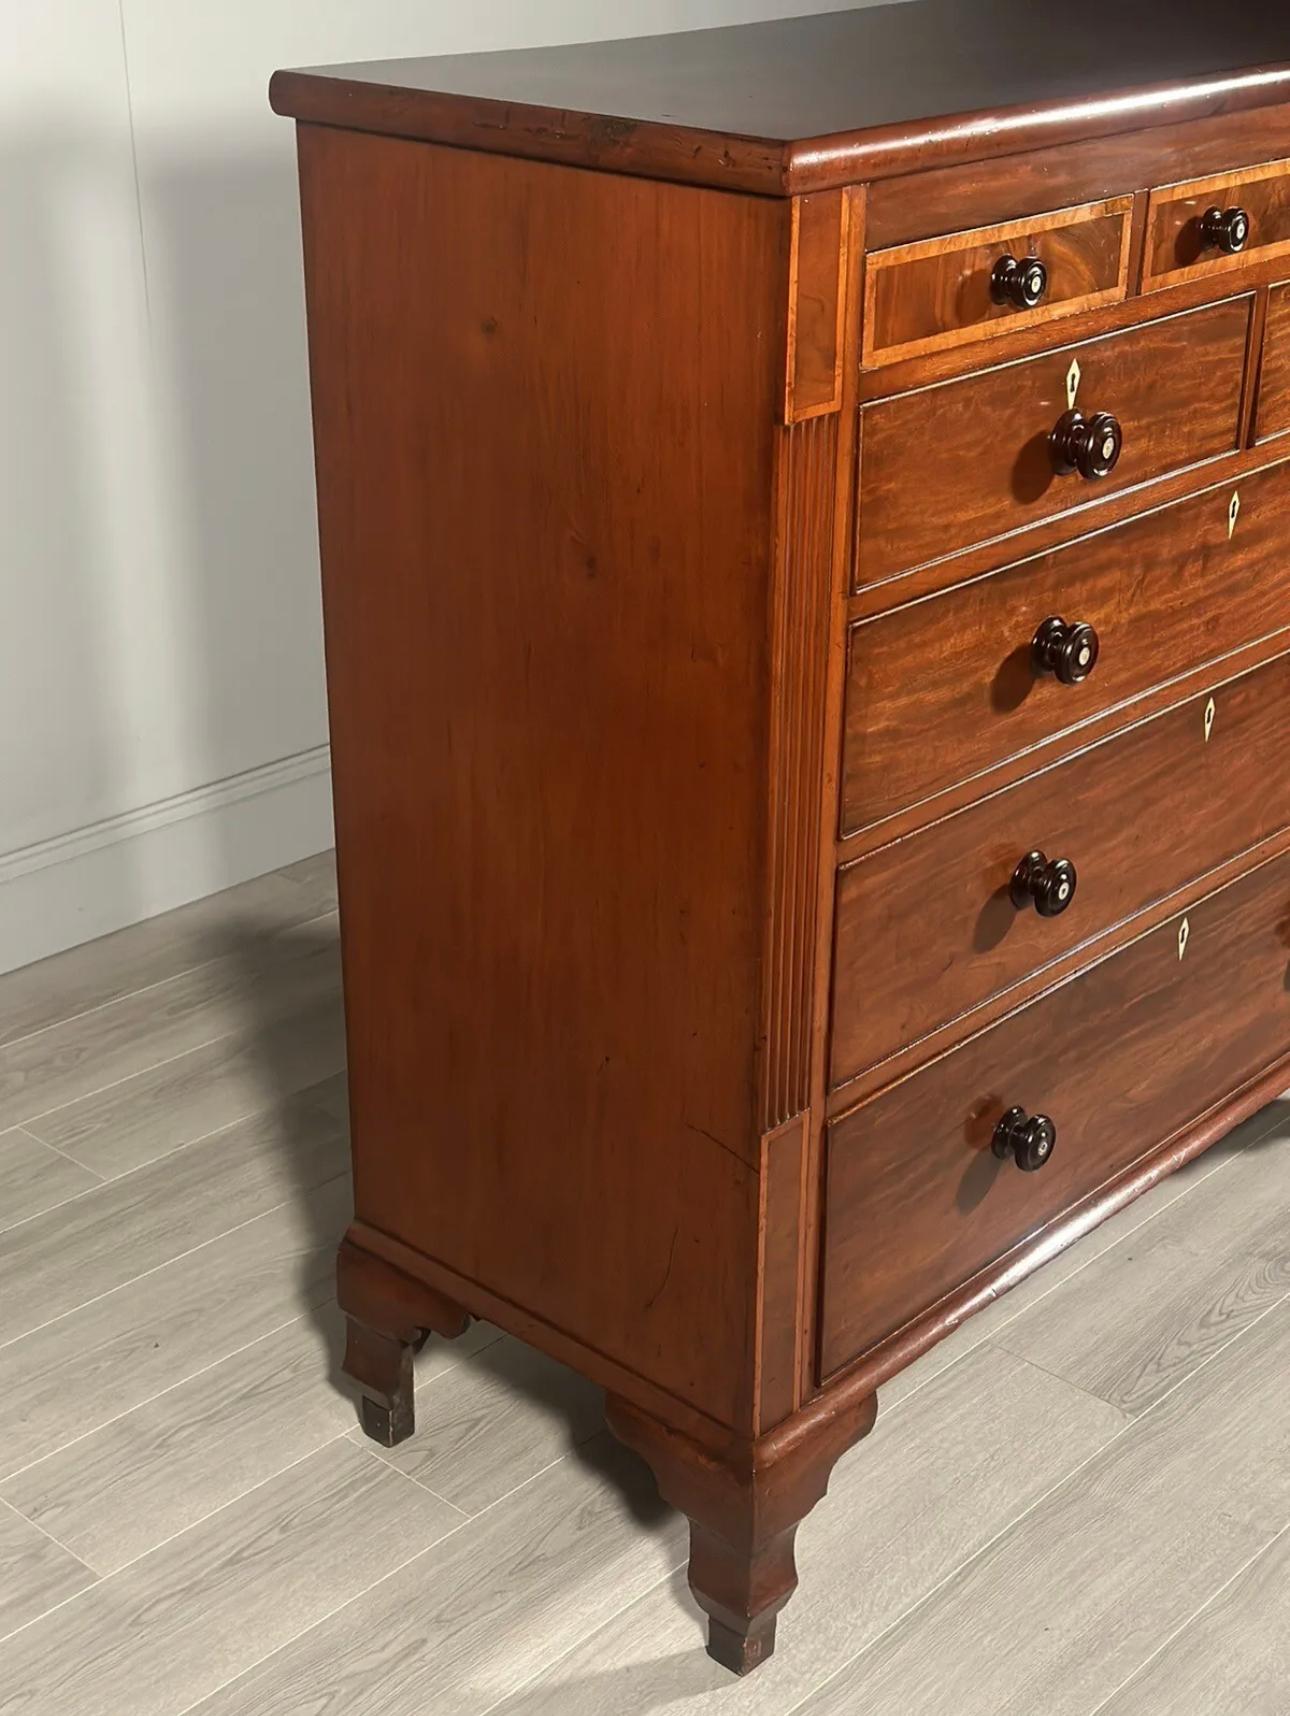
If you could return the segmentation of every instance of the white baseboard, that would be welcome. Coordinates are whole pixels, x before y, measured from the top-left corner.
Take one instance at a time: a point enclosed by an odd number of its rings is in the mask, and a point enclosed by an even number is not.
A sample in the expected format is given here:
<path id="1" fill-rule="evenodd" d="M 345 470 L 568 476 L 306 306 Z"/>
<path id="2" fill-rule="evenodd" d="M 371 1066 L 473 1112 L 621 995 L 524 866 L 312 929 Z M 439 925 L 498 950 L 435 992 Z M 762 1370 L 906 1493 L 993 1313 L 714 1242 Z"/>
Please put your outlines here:
<path id="1" fill-rule="evenodd" d="M 0 857 L 0 971 L 6 971 L 166 911 L 315 853 L 333 844 L 328 746 L 323 745 Z"/>

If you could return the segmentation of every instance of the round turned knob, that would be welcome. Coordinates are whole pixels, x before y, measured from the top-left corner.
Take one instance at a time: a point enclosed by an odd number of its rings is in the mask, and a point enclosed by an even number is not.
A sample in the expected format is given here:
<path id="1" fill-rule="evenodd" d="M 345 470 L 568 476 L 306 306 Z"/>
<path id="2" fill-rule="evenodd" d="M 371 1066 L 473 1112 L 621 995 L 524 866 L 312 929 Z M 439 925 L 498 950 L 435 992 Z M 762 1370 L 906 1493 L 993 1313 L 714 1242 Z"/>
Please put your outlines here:
<path id="1" fill-rule="evenodd" d="M 1050 617 L 1043 622 L 1032 641 L 1031 651 L 1032 667 L 1037 675 L 1052 673 L 1062 685 L 1073 686 L 1087 679 L 1096 666 L 1100 651 L 1099 639 L 1093 627 L 1084 623 L 1067 624 L 1061 617 Z"/>
<path id="2" fill-rule="evenodd" d="M 1048 270 L 1039 258 L 1032 256 L 1020 261 L 1008 254 L 997 262 L 991 276 L 992 294 L 996 302 L 1009 304 L 1020 309 L 1031 309 L 1039 305 L 1045 296 L 1048 285 Z"/>
<path id="3" fill-rule="evenodd" d="M 1056 1142 L 1056 1129 L 1052 1120 L 1044 1115 L 1028 1116 L 1022 1107 L 1013 1107 L 1006 1112 L 996 1126 L 993 1139 L 993 1153 L 1002 1160 L 1011 1157 L 1019 1168 L 1026 1172 L 1033 1172 L 1043 1167 L 1051 1158 Z"/>
<path id="4" fill-rule="evenodd" d="M 1088 481 L 1108 477 L 1118 465 L 1123 449 L 1123 430 L 1117 418 L 1110 413 L 1100 412 L 1087 419 L 1078 409 L 1065 413 L 1050 434 L 1050 450 L 1055 471 L 1060 476 L 1077 472 Z"/>
<path id="5" fill-rule="evenodd" d="M 1201 232 L 1205 246 L 1229 255 L 1237 255 L 1245 250 L 1251 237 L 1252 225 L 1249 214 L 1239 206 L 1225 209 L 1213 207 L 1201 219 Z"/>
<path id="6" fill-rule="evenodd" d="M 1022 859 L 1013 874 L 1010 886 L 1012 902 L 1019 910 L 1031 903 L 1041 917 L 1054 918 L 1065 912 L 1074 899 L 1078 880 L 1075 866 L 1067 859 L 1048 860 L 1042 851 L 1033 851 Z"/>

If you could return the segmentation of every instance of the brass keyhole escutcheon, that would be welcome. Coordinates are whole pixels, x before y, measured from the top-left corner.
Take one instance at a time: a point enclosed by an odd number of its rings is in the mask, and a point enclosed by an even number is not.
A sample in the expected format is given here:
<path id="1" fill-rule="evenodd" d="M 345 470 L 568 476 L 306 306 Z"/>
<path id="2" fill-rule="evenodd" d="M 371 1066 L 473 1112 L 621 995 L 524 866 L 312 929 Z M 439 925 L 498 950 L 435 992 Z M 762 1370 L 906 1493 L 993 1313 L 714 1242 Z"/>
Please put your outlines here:
<path id="1" fill-rule="evenodd" d="M 1231 498 L 1228 511 L 1228 541 L 1233 538 L 1241 510 L 1241 502 L 1238 490 Z"/>
<path id="2" fill-rule="evenodd" d="M 1073 359 L 1066 377 L 1066 385 L 1068 410 L 1074 410 L 1076 403 L 1082 378 L 1082 372 L 1077 358 Z"/>
<path id="3" fill-rule="evenodd" d="M 1185 956 L 1190 936 L 1190 925 L 1188 919 L 1184 917 L 1178 931 L 1178 956 L 1181 962 Z"/>
<path id="4" fill-rule="evenodd" d="M 1212 697 L 1208 700 L 1204 713 L 1204 738 L 1206 745 L 1210 741 L 1216 717 L 1216 704 Z"/>

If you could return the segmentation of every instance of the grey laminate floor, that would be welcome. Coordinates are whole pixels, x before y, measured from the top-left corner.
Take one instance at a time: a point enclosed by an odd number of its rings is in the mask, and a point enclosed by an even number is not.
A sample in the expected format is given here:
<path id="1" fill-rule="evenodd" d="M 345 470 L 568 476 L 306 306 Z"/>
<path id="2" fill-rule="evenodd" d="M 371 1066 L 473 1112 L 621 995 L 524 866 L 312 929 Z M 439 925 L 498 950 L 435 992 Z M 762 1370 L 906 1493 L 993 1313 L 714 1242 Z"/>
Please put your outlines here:
<path id="1" fill-rule="evenodd" d="M 706 1658 L 683 1576 L 683 1524 L 657 1502 L 647 1473 L 606 1438 L 594 1389 L 488 1326 L 421 1354 L 418 1436 L 387 1455 L 362 1438 L 337 1371 L 331 1258 L 348 1206 L 333 876 L 325 856 L 0 979 L 0 1712 L 34 1716 L 537 1716 L 701 1716 L 1290 1716 L 1290 1106 L 1273 1107 L 975 1321 L 884 1391 L 877 1431 L 837 1468 L 830 1497 L 799 1534 L 802 1588 L 781 1622 L 779 1654 L 749 1681 L 734 1682 Z"/>

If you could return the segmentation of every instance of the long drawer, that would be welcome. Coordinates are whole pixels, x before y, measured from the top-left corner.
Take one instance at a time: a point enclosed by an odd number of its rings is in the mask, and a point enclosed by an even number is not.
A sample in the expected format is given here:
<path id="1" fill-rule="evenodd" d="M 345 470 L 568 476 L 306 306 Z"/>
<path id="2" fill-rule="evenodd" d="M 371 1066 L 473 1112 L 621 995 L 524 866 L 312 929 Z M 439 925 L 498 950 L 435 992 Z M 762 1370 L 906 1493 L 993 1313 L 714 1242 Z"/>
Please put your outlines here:
<path id="1" fill-rule="evenodd" d="M 1246 295 L 867 406 L 862 415 L 857 583 L 869 584 L 1040 522 L 1120 491 L 1235 450 L 1240 438 L 1240 411 L 1252 298 Z M 1050 437 L 1071 409 L 1089 421 L 1110 413 L 1123 431 L 1123 453 L 1113 471 L 1103 478 L 1055 466 Z"/>
<path id="2" fill-rule="evenodd" d="M 1236 488 L 1213 489 L 1064 547 L 855 625 L 850 633 L 842 801 L 842 832 L 850 834 L 1052 739 L 1145 692 L 1290 624 L 1290 583 L 1285 574 L 1284 520 L 1290 513 L 1290 462 L 1245 477 Z M 1031 645 L 1045 619 L 1092 625 L 1101 650 L 1092 672 L 1077 684 L 1062 683 L 1054 673 L 1036 672 Z"/>
<path id="3" fill-rule="evenodd" d="M 854 862 L 839 874 L 832 1035 L 832 1081 L 843 1082 L 1290 825 L 1290 769 L 1278 766 L 1290 720 L 1290 655 L 1284 655 Z M 1043 858 L 1020 876 L 1022 861 L 1034 853 Z M 875 969 L 885 974 L 879 991 L 872 982 Z"/>
<path id="4" fill-rule="evenodd" d="M 828 1131 L 821 1362 L 826 1375 L 878 1343 L 1290 1052 L 1290 855 L 1282 855 L 1152 931 L 834 1122 Z M 1025 1173 L 991 1147 L 1001 1120 L 1014 1107 L 1052 1121 L 1057 1139 L 1044 1167 Z"/>

